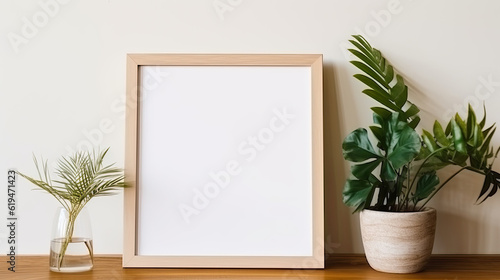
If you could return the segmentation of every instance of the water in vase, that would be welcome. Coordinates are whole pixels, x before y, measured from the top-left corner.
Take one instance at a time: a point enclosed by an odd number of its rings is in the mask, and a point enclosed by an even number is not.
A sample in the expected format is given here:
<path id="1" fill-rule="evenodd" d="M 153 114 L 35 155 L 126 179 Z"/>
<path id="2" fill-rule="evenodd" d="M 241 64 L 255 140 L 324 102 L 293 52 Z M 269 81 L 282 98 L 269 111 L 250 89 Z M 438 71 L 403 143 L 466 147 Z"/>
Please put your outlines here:
<path id="1" fill-rule="evenodd" d="M 50 270 L 57 272 L 79 272 L 91 270 L 93 267 L 93 244 L 91 239 L 74 237 L 69 243 L 62 259 L 62 263 L 60 263 L 60 255 L 65 239 L 61 238 L 54 239 L 51 241 L 50 260 Z"/>

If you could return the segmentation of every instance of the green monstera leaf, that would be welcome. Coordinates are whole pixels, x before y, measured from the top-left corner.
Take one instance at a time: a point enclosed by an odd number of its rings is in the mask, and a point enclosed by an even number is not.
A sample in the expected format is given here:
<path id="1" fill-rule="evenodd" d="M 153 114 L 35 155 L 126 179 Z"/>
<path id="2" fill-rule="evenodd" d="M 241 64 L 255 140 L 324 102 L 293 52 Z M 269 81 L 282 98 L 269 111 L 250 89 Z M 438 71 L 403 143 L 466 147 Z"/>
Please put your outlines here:
<path id="1" fill-rule="evenodd" d="M 373 185 L 370 181 L 366 180 L 347 180 L 344 187 L 343 196 L 343 201 L 346 205 L 360 209 L 364 208 L 367 203 L 367 201 L 371 202 L 371 198 L 370 194 L 372 193 L 374 189 Z"/>
<path id="2" fill-rule="evenodd" d="M 400 120 L 399 113 L 392 113 L 389 119 L 377 118 L 381 116 L 373 116 L 380 121 L 379 129 L 384 133 L 384 137 L 375 137 L 386 141 L 381 145 L 387 148 L 387 152 L 383 154 L 375 150 L 374 146 L 370 140 L 367 130 L 363 128 L 358 129 L 349 134 L 345 139 L 342 146 L 345 159 L 355 163 L 351 168 L 351 173 L 357 179 L 350 179 L 346 181 L 343 193 L 344 203 L 357 209 L 368 207 L 371 201 L 375 188 L 387 188 L 388 185 L 392 189 L 396 184 L 397 177 L 400 172 L 399 170 L 412 161 L 419 154 L 421 145 L 420 138 L 418 134 L 405 122 Z M 374 172 L 380 165 L 380 174 L 375 175 Z M 383 192 L 388 193 L 388 188 Z M 386 182 L 385 187 L 383 182 Z"/>
<path id="3" fill-rule="evenodd" d="M 391 131 L 387 154 L 388 160 L 396 170 L 402 167 L 413 160 L 420 151 L 421 143 L 418 133 L 413 129 L 406 123 L 399 120 L 399 114 L 395 112 L 392 116 L 391 121 L 389 122 Z"/>
<path id="4" fill-rule="evenodd" d="M 382 165 L 380 177 L 385 181 L 392 181 L 396 179 L 399 169 L 414 160 L 414 159 L 420 152 L 421 143 L 419 135 L 405 122 L 400 120 L 399 113 L 392 113 L 390 119 L 383 119 L 374 115 L 374 119 L 377 119 L 376 123 L 380 123 L 381 130 L 385 132 L 385 136 L 382 139 L 386 141 L 380 145 L 388 148 L 382 161 Z"/>
<path id="5" fill-rule="evenodd" d="M 372 145 L 368 136 L 367 130 L 363 128 L 359 128 L 354 131 L 347 136 L 344 141 L 342 145 L 343 153 L 345 159 L 354 162 L 362 162 L 374 158 L 380 158 L 380 156 L 374 149 Z"/>

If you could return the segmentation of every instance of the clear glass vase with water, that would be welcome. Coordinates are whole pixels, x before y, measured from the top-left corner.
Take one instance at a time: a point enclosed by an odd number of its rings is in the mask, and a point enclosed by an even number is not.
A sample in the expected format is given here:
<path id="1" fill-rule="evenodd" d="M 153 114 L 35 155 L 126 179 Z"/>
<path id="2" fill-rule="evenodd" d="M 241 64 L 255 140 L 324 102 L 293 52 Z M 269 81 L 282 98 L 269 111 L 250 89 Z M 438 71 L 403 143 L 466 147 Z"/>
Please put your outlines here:
<path id="1" fill-rule="evenodd" d="M 81 272 L 93 269 L 93 246 L 92 233 L 89 216 L 85 208 L 76 213 L 69 213 L 64 207 L 59 207 L 55 216 L 51 241 L 50 248 L 50 270 L 57 272 Z"/>

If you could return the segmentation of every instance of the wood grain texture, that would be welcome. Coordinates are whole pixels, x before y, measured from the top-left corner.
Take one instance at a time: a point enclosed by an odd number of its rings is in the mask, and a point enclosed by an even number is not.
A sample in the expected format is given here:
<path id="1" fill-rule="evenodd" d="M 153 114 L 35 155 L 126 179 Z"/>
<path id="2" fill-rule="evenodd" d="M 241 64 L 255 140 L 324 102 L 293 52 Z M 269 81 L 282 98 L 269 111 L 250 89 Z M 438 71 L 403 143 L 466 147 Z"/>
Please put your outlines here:
<path id="1" fill-rule="evenodd" d="M 7 270 L 6 257 L 2 256 L 0 260 L 3 264 L 0 271 L 0 279 L 27 279 L 31 280 L 44 279 L 104 279 L 108 280 L 125 279 L 254 279 L 262 280 L 267 279 L 364 279 L 382 280 L 389 279 L 448 279 L 452 280 L 471 279 L 477 280 L 486 279 L 500 279 L 500 255 L 438 255 L 432 256 L 427 268 L 422 272 L 414 274 L 389 274 L 375 271 L 369 267 L 363 255 L 333 255 L 327 258 L 327 268 L 323 270 L 259 269 L 176 269 L 122 268 L 122 257 L 96 257 L 94 269 L 88 272 L 69 274 L 50 272 L 48 266 L 48 256 L 18 256 L 16 267 L 17 272 L 13 273 Z"/>
<path id="2" fill-rule="evenodd" d="M 204 65 L 215 66 L 273 66 L 277 65 L 288 66 L 309 66 L 318 61 L 318 57 L 323 56 L 319 54 L 128 54 L 128 58 L 133 60 L 138 65 L 153 65 L 186 66 L 200 66 Z"/>
<path id="3" fill-rule="evenodd" d="M 137 207 L 136 200 L 137 169 L 137 164 L 138 128 L 139 92 L 138 88 L 139 72 L 138 65 L 131 57 L 127 56 L 127 72 L 126 95 L 126 118 L 125 165 L 124 171 L 125 173 L 125 182 L 128 187 L 124 189 L 124 244 L 129 244 L 132 246 L 124 246 L 123 253 L 123 259 L 124 263 L 128 262 L 135 254 L 136 226 L 137 225 L 136 212 Z"/>

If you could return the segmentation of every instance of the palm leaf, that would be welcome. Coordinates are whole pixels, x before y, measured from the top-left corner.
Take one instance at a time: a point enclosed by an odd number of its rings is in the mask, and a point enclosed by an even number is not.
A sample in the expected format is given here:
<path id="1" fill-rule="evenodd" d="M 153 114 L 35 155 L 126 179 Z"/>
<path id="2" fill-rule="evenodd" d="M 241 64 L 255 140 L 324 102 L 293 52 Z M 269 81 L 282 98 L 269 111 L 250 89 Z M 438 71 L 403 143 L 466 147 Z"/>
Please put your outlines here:
<path id="1" fill-rule="evenodd" d="M 35 165 L 40 179 L 38 180 L 30 177 L 22 173 L 17 173 L 35 185 L 53 196 L 70 212 L 70 208 L 81 209 L 92 198 L 98 196 L 111 195 L 113 191 L 125 187 L 123 169 L 113 167 L 113 164 L 104 166 L 104 160 L 109 148 L 99 153 L 93 152 L 80 152 L 68 157 L 63 157 L 59 160 L 55 173 L 59 179 L 51 181 L 47 166 L 47 161 L 41 161 L 42 165 L 34 156 Z"/>
<path id="2" fill-rule="evenodd" d="M 403 77 L 395 72 L 393 66 L 389 64 L 380 51 L 374 48 L 360 35 L 353 35 L 354 40 L 349 41 L 357 48 L 348 50 L 360 60 L 350 62 L 365 74 L 355 74 L 354 77 L 369 87 L 362 92 L 381 104 L 389 110 L 393 112 L 398 112 L 403 117 L 402 121 L 409 123 L 411 128 L 415 128 L 420 120 L 417 115 L 419 109 L 407 100 L 408 96 L 408 88 L 405 83 Z M 408 108 L 405 112 L 403 108 Z"/>

